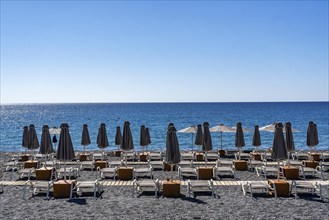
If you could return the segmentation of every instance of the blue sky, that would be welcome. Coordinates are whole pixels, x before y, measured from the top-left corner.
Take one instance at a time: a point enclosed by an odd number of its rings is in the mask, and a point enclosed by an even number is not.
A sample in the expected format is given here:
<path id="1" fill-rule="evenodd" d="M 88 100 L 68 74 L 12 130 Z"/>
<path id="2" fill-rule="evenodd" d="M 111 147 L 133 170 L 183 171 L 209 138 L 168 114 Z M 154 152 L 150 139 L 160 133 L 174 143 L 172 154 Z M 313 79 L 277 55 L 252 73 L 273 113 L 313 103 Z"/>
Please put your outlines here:
<path id="1" fill-rule="evenodd" d="M 106 102 L 218 102 L 261 101 L 328 101 L 328 1 L 178 1 L 159 1 L 155 2 L 143 1 L 1 1 L 1 103 Z"/>

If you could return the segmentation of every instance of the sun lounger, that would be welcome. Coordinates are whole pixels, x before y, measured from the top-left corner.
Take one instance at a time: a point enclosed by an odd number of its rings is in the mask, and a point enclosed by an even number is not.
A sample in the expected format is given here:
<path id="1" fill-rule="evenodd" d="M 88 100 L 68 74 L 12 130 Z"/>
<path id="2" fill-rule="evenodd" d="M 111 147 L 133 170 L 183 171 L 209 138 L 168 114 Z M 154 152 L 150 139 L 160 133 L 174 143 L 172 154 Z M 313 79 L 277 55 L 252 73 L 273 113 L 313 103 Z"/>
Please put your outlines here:
<path id="1" fill-rule="evenodd" d="M 293 166 L 297 166 L 298 167 L 302 165 L 302 161 L 294 160 L 290 160 L 288 161 L 284 161 L 284 165 L 287 166 L 289 165 Z"/>
<path id="2" fill-rule="evenodd" d="M 110 161 L 108 164 L 108 166 L 114 168 L 115 167 L 119 167 L 125 164 L 124 163 L 122 160 L 117 160 L 119 161 Z"/>
<path id="3" fill-rule="evenodd" d="M 226 150 L 226 156 L 229 157 L 234 157 L 237 152 L 238 154 L 238 150 Z"/>
<path id="4" fill-rule="evenodd" d="M 77 181 L 75 184 L 71 184 L 71 190 L 70 197 L 72 200 L 73 194 L 74 193 L 75 193 L 80 196 L 86 191 L 83 190 L 88 190 L 92 189 L 93 195 L 96 200 L 97 193 L 97 191 L 99 195 L 103 190 L 103 185 L 101 181 L 97 180 L 93 181 Z"/>
<path id="5" fill-rule="evenodd" d="M 179 179 L 183 179 L 183 177 L 193 177 L 193 178 L 195 177 L 196 179 L 197 175 L 197 171 L 196 168 L 186 167 L 179 167 L 178 169 L 179 175 Z"/>
<path id="6" fill-rule="evenodd" d="M 105 155 L 102 151 L 101 153 L 94 153 L 93 152 L 92 157 L 94 161 L 101 160 L 105 160 L 106 158 L 105 159 Z"/>
<path id="7" fill-rule="evenodd" d="M 78 172 L 77 168 L 71 167 L 65 167 L 67 168 L 62 167 L 56 170 L 57 174 L 57 178 L 64 178 L 64 176 L 68 177 L 69 179 L 69 181 L 72 177 L 77 178 L 79 175 L 79 170 Z"/>
<path id="8" fill-rule="evenodd" d="M 46 198 L 49 199 L 49 196 L 50 190 L 53 186 L 53 181 L 32 181 L 28 180 L 24 185 L 23 192 L 23 199 L 25 199 L 25 195 L 27 190 L 32 190 L 32 196 L 33 196 L 39 193 L 46 193 Z"/>
<path id="9" fill-rule="evenodd" d="M 191 160 L 182 160 L 181 162 L 180 160 L 179 166 L 182 167 L 193 167 L 193 161 Z"/>
<path id="10" fill-rule="evenodd" d="M 329 152 L 321 152 L 321 160 L 324 161 L 328 160 L 329 158 Z"/>
<path id="11" fill-rule="evenodd" d="M 22 166 L 22 162 L 20 162 L 16 160 L 12 161 L 10 161 L 3 163 L 4 168 L 5 166 L 5 171 L 11 171 L 19 169 Z"/>
<path id="12" fill-rule="evenodd" d="M 182 152 L 181 155 L 181 160 L 188 160 L 189 161 L 194 160 L 195 154 L 194 156 L 194 152 Z"/>
<path id="13" fill-rule="evenodd" d="M 20 178 L 24 178 L 22 177 L 27 176 L 29 181 L 30 179 L 30 178 L 34 173 L 35 175 L 35 168 L 24 168 L 22 169 L 21 169 L 17 171 L 20 176 Z"/>
<path id="14" fill-rule="evenodd" d="M 260 167 L 256 167 L 255 169 L 257 176 L 263 175 L 261 176 L 263 176 L 267 179 L 268 176 L 274 176 L 279 177 L 280 174 L 279 171 L 278 165 L 269 165 L 266 163 Z"/>
<path id="15" fill-rule="evenodd" d="M 45 161 L 47 157 L 48 156 L 44 154 L 40 154 L 38 153 L 33 155 L 34 160 L 43 161 Z"/>
<path id="16" fill-rule="evenodd" d="M 274 192 L 275 198 L 277 198 L 277 192 L 276 194 L 275 184 L 273 184 L 273 188 L 267 181 L 247 181 L 241 184 L 241 185 L 243 193 L 246 196 L 247 193 L 249 192 L 252 198 L 253 198 L 254 193 L 258 192 L 266 192 L 267 194 L 270 192 Z"/>
<path id="17" fill-rule="evenodd" d="M 133 152 L 122 152 L 121 155 L 123 161 L 135 161 L 136 157 L 136 152 L 132 151 Z"/>
<path id="18" fill-rule="evenodd" d="M 309 159 L 309 155 L 308 152 L 298 151 L 294 152 L 290 155 L 292 155 L 292 159 L 295 160 L 307 160 Z"/>
<path id="19" fill-rule="evenodd" d="M 178 168 L 179 179 L 183 179 L 183 177 L 191 177 L 196 178 L 197 176 L 197 172 L 196 168 L 193 167 L 193 162 L 191 161 L 181 161 Z"/>
<path id="20" fill-rule="evenodd" d="M 220 175 L 232 175 L 234 179 L 235 177 L 235 168 L 234 164 L 228 165 L 224 165 L 220 164 L 220 161 L 216 161 L 216 165 L 213 170 L 213 175 L 214 179 L 218 179 L 216 178 Z"/>
<path id="21" fill-rule="evenodd" d="M 163 171 L 164 169 L 164 161 L 160 160 L 161 161 L 155 161 L 149 160 L 149 164 L 151 165 L 154 170 L 159 169 Z"/>
<path id="22" fill-rule="evenodd" d="M 87 167 L 92 169 L 94 168 L 89 165 L 91 164 L 85 163 L 83 167 L 82 163 L 85 162 L 87 161 L 85 161 L 81 162 L 77 160 L 78 161 L 73 161 L 69 163 L 65 164 L 61 163 L 58 163 L 56 171 L 58 179 L 59 178 L 64 177 L 64 167 L 66 170 L 66 176 L 70 178 L 69 179 L 72 177 L 76 178 L 80 176 L 81 169 L 83 168 L 87 168 Z M 89 161 L 92 162 L 94 161 Z"/>
<path id="23" fill-rule="evenodd" d="M 146 167 L 135 167 L 133 170 L 133 178 L 136 179 L 139 177 L 146 177 L 146 176 L 151 178 L 152 180 L 153 178 L 152 170 L 153 172 L 152 165 L 150 164 Z"/>
<path id="24" fill-rule="evenodd" d="M 302 190 L 308 192 L 312 192 L 310 193 L 315 194 L 317 192 L 319 193 L 321 200 L 322 198 L 322 189 L 319 183 L 318 182 L 312 183 L 314 182 L 304 181 L 292 181 L 291 188 L 291 192 L 295 195 L 295 199 L 297 199 L 297 195 L 298 191 Z"/>
<path id="25" fill-rule="evenodd" d="M 205 155 L 207 161 L 216 161 L 220 158 L 219 157 L 218 151 L 208 151 Z"/>
<path id="26" fill-rule="evenodd" d="M 136 179 L 139 177 L 143 177 L 147 176 L 151 178 L 152 180 L 153 176 L 152 171 L 153 171 L 151 163 L 148 167 L 135 167 L 133 170 L 133 178 Z"/>
<path id="27" fill-rule="evenodd" d="M 240 156 L 241 160 L 249 160 L 250 158 L 250 154 L 248 153 L 240 153 Z M 234 155 L 236 160 L 239 160 L 239 153 L 235 153 Z"/>
<path id="28" fill-rule="evenodd" d="M 133 196 L 139 195 L 143 192 L 152 192 L 154 191 L 156 197 L 158 196 L 159 188 L 159 181 L 158 179 L 154 180 L 145 180 L 147 179 L 140 180 L 136 180 L 136 178 L 133 182 Z"/>
<path id="29" fill-rule="evenodd" d="M 160 150 L 160 152 L 150 152 L 148 158 L 150 161 L 156 160 L 161 161 L 162 161 L 163 154 Z"/>
<path id="30" fill-rule="evenodd" d="M 212 178 L 211 180 L 188 180 L 187 190 L 188 196 L 195 198 L 195 193 L 198 192 L 211 192 L 213 198 L 215 196 L 214 191 L 214 186 Z"/>
<path id="31" fill-rule="evenodd" d="M 97 168 L 98 177 L 99 175 L 101 179 L 109 177 L 114 179 L 115 181 L 117 174 L 117 172 L 118 168 L 116 167 L 108 167 L 101 169 L 98 167 Z"/>
<path id="32" fill-rule="evenodd" d="M 251 157 L 248 161 L 248 166 L 249 170 L 250 170 L 254 171 L 257 166 L 258 168 L 262 166 L 264 164 L 263 161 L 255 160 L 254 161 Z"/>
<path id="33" fill-rule="evenodd" d="M 321 165 L 316 167 L 316 168 L 307 167 L 303 165 L 301 166 L 300 167 L 300 172 L 303 177 L 304 180 L 306 177 L 307 176 L 314 176 L 318 175 L 322 178 L 320 179 L 324 179 L 322 166 Z"/>
<path id="34" fill-rule="evenodd" d="M 261 160 L 264 161 L 272 161 L 271 153 L 269 152 L 263 152 L 265 153 L 261 154 Z"/>
<path id="35" fill-rule="evenodd" d="M 59 164 L 57 164 L 57 162 L 53 160 L 49 161 L 46 161 L 42 162 L 42 166 L 48 168 L 53 168 L 58 169 L 59 168 Z"/>
<path id="36" fill-rule="evenodd" d="M 88 169 L 92 170 L 94 169 L 94 165 L 95 161 L 94 160 L 92 161 L 82 161 L 78 162 L 80 163 L 80 168 L 81 170 Z"/>
<path id="37" fill-rule="evenodd" d="M 234 165 L 233 160 L 230 160 L 220 159 L 218 160 L 220 165 L 233 165 L 233 163 Z"/>

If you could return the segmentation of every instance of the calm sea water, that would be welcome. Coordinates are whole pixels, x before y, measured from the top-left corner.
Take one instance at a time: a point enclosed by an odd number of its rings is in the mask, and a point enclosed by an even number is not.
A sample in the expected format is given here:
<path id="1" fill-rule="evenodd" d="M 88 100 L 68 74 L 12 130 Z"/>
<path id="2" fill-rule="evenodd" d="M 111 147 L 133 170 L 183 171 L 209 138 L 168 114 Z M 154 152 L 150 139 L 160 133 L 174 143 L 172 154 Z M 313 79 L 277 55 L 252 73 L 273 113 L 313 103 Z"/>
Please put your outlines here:
<path id="1" fill-rule="evenodd" d="M 84 149 L 80 144 L 83 123 L 88 125 L 92 143 L 86 149 L 93 150 L 99 149 L 95 146 L 99 124 L 105 122 L 110 145 L 106 150 L 117 149 L 114 144 L 115 130 L 118 125 L 122 128 L 125 120 L 130 121 L 136 151 L 140 150 L 139 141 L 140 126 L 143 124 L 150 129 L 151 143 L 147 149 L 160 150 L 165 149 L 166 129 L 169 122 L 173 122 L 178 130 L 193 125 L 201 124 L 207 120 L 212 128 L 220 123 L 233 127 L 238 121 L 242 122 L 244 128 L 252 130 L 254 125 L 264 126 L 276 122 L 291 122 L 294 129 L 301 130 L 294 134 L 296 149 L 309 149 L 306 145 L 306 133 L 309 120 L 317 123 L 320 142 L 316 149 L 329 149 L 329 102 L 294 102 L 292 103 L 154 103 L 78 104 L 38 104 L 16 105 L 1 105 L 1 128 L 0 151 L 23 151 L 21 144 L 23 129 L 25 125 L 34 124 L 40 141 L 41 137 L 42 126 L 46 124 L 50 127 L 58 127 L 64 122 L 69 124 L 73 143 L 76 150 Z M 192 149 L 192 134 L 178 133 L 178 137 L 181 149 Z M 223 133 L 223 148 L 234 148 L 234 133 Z M 262 147 L 267 148 L 272 145 L 273 133 L 261 131 Z M 246 149 L 252 149 L 251 145 L 253 132 L 249 132 L 245 134 Z M 220 147 L 219 133 L 212 133 L 213 145 L 215 149 Z"/>

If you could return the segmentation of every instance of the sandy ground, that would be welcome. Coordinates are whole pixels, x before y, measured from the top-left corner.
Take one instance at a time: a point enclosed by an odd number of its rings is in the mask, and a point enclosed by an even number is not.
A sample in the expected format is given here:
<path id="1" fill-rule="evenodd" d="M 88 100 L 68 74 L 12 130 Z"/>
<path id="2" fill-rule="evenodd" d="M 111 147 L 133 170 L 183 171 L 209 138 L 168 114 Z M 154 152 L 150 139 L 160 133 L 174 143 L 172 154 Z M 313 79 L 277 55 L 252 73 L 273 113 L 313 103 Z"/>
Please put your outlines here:
<path id="1" fill-rule="evenodd" d="M 187 196 L 187 186 L 181 186 L 181 197 L 175 198 L 157 197 L 150 193 L 144 193 L 136 198 L 132 193 L 132 186 L 112 186 L 104 187 L 104 191 L 98 199 L 93 199 L 92 194 L 84 194 L 83 196 L 72 199 L 55 199 L 45 200 L 45 194 L 40 194 L 32 197 L 30 192 L 27 200 L 23 199 L 23 186 L 4 186 L 4 192 L 0 194 L 0 219 L 169 219 L 285 219 L 329 219 L 329 190 L 325 189 L 323 193 L 325 198 L 322 201 L 319 196 L 307 193 L 299 195 L 298 200 L 291 196 L 286 198 L 280 197 L 276 199 L 266 194 L 258 194 L 252 199 L 250 195 L 244 196 L 240 186 L 219 186 L 215 189 L 216 195 L 214 199 L 209 193 L 198 193 L 194 199 Z M 254 173 L 250 171 L 238 171 L 235 180 L 264 180 L 263 177 L 259 177 Z M 177 170 L 173 172 L 161 171 L 154 171 L 154 177 L 162 180 L 166 178 L 178 178 Z M 93 180 L 95 175 L 94 171 L 82 171 L 81 176 L 77 179 L 86 180 Z M 3 176 L 0 180 L 9 180 L 11 172 L 3 172 Z M 325 172 L 325 179 L 329 180 L 329 171 Z M 20 180 L 18 175 L 14 174 L 13 180 Z M 221 180 L 234 180 L 230 177 L 225 177 Z"/>

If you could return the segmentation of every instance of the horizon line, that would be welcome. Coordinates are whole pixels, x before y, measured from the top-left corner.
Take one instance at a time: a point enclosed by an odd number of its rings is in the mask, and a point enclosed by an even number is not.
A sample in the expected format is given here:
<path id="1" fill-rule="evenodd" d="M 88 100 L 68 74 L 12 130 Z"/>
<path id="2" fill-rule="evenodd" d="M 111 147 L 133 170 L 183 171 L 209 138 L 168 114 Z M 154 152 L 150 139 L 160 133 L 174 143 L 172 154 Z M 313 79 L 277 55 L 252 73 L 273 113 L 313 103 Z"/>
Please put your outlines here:
<path id="1" fill-rule="evenodd" d="M 186 104 L 192 104 L 203 103 L 205 104 L 210 103 L 208 104 L 215 103 L 306 103 L 325 102 L 329 102 L 329 100 L 318 100 L 314 101 L 306 100 L 304 101 L 207 101 L 157 101 L 131 102 L 79 102 L 30 102 L 4 103 L 0 103 L 0 106 L 5 105 L 31 105 L 52 104 L 181 104 L 179 103 Z"/>

